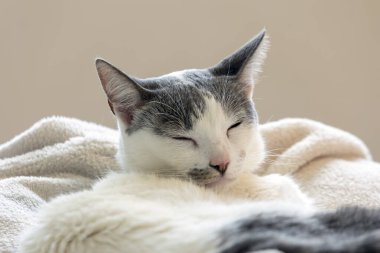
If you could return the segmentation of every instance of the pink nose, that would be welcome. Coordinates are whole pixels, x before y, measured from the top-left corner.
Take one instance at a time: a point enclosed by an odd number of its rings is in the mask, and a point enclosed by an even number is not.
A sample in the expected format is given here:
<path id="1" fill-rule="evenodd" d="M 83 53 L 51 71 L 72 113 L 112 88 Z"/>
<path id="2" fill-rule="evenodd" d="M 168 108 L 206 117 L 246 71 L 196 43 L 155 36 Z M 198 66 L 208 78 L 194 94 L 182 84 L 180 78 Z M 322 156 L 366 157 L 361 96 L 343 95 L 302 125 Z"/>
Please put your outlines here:
<path id="1" fill-rule="evenodd" d="M 219 172 L 223 175 L 227 169 L 229 164 L 229 160 L 212 160 L 211 162 L 210 160 L 209 166 L 213 168 Z"/>

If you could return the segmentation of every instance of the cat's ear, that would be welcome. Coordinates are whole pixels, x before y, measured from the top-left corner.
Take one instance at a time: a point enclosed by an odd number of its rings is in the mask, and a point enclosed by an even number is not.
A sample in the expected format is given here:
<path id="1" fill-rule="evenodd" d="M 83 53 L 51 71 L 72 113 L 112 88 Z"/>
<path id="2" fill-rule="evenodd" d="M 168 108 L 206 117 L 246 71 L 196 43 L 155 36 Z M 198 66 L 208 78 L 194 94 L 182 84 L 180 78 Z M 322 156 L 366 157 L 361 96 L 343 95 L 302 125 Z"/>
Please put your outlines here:
<path id="1" fill-rule="evenodd" d="M 254 84 L 258 77 L 258 75 L 261 71 L 261 66 L 265 59 L 267 50 L 269 46 L 269 41 L 266 35 L 265 28 L 251 40 L 239 49 L 229 56 L 224 59 L 219 63 L 215 66 L 210 69 L 213 74 L 217 76 L 236 76 L 246 91 L 248 96 L 252 96 Z"/>
<path id="2" fill-rule="evenodd" d="M 126 124 L 130 124 L 133 119 L 134 111 L 145 104 L 144 103 L 149 96 L 150 91 L 142 87 L 138 82 L 142 82 L 136 78 L 129 77 L 129 76 L 118 69 L 111 64 L 101 59 L 96 59 L 96 66 L 99 77 L 104 90 L 108 98 L 108 103 L 110 107 L 112 112 L 116 115 L 121 116 L 123 120 Z"/>

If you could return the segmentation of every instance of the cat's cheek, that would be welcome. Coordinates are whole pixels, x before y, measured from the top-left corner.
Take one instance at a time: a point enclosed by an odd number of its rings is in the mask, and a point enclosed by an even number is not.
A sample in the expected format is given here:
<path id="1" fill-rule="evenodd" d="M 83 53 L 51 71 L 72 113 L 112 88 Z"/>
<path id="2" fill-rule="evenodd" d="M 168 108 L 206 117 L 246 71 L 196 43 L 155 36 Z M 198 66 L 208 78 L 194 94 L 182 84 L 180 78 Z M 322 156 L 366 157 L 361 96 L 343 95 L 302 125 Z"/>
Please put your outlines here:
<path id="1" fill-rule="evenodd" d="M 234 130 L 236 131 L 231 131 L 229 134 L 228 138 L 229 142 L 232 146 L 239 146 L 243 140 L 244 134 L 240 131 Z"/>
<path id="2" fill-rule="evenodd" d="M 234 174 L 238 173 L 244 169 L 244 164 L 246 159 L 247 153 L 247 151 L 243 148 L 239 148 L 235 150 L 234 149 L 233 155 L 232 153 L 233 158 L 231 162 L 231 173 L 235 173 Z"/>
<path id="3" fill-rule="evenodd" d="M 245 158 L 247 153 L 246 148 L 247 150 L 247 146 L 249 146 L 250 140 L 247 141 L 247 139 L 243 131 L 235 131 L 233 134 L 232 132 L 229 139 L 230 143 L 229 150 L 231 158 L 231 165 L 234 165 L 238 167 L 242 164 Z"/>
<path id="4" fill-rule="evenodd" d="M 203 167 L 207 166 L 208 162 L 205 156 L 205 152 L 200 148 L 196 147 L 191 143 L 187 143 L 185 142 L 168 140 L 163 145 L 168 148 L 171 147 L 170 149 L 165 151 L 165 156 L 161 156 L 160 158 L 165 160 L 172 165 L 171 166 L 175 167 L 179 170 L 184 169 L 199 167 Z"/>
<path id="5" fill-rule="evenodd" d="M 239 151 L 238 158 L 240 162 L 244 161 L 246 157 L 247 152 L 245 152 L 247 151 L 243 149 Z"/>
<path id="6" fill-rule="evenodd" d="M 230 141 L 230 149 L 234 151 L 235 153 L 239 153 L 242 149 L 246 149 L 250 144 L 251 142 L 251 138 L 246 136 L 243 134 L 237 134 L 233 136 L 231 136 Z"/>

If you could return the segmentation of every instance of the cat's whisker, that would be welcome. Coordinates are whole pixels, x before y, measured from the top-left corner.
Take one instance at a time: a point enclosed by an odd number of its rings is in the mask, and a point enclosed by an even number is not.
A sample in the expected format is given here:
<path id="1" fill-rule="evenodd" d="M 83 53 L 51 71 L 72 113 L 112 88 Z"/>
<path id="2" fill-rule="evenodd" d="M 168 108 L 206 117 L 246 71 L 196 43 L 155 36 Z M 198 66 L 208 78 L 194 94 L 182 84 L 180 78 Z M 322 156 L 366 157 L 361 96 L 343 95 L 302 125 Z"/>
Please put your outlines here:
<path id="1" fill-rule="evenodd" d="M 269 118 L 263 123 L 266 124 L 272 121 L 274 117 L 272 114 L 270 117 L 269 115 Z"/>
<path id="2" fill-rule="evenodd" d="M 278 161 L 278 159 L 272 159 L 269 157 L 268 157 L 263 160 L 267 162 L 270 161 L 274 162 L 272 161 Z M 285 162 L 282 158 L 281 162 L 285 163 L 289 163 L 289 164 L 294 162 L 290 161 L 285 160 Z M 277 158 L 276 156 L 275 158 Z"/>
<path id="3" fill-rule="evenodd" d="M 265 160 L 269 160 L 274 161 L 272 160 L 277 160 L 277 158 L 279 158 L 283 160 L 284 158 L 287 159 L 292 159 L 295 157 L 291 156 L 287 156 L 283 155 L 285 156 L 279 155 L 266 155 Z"/>
<path id="4" fill-rule="evenodd" d="M 265 151 L 269 153 L 277 151 L 283 151 L 286 149 L 282 148 L 272 148 L 274 149 L 267 150 Z"/>
<path id="5" fill-rule="evenodd" d="M 269 154 L 277 154 L 284 153 L 286 150 L 287 149 L 280 148 L 276 149 L 267 150 L 265 151 Z"/>
<path id="6" fill-rule="evenodd" d="M 285 152 L 276 152 L 266 151 L 266 155 L 281 156 L 285 157 L 288 156 L 293 156 L 292 154 L 288 154 L 284 151 Z"/>
<path id="7" fill-rule="evenodd" d="M 290 156 L 284 155 L 264 155 L 267 157 L 271 157 L 269 158 L 276 157 L 274 158 L 281 157 L 282 159 L 285 158 L 293 158 L 295 157 L 288 155 Z"/>
<path id="8" fill-rule="evenodd" d="M 278 159 L 279 157 L 282 161 L 280 162 L 284 163 L 293 164 L 293 162 L 288 160 L 289 159 L 295 158 L 291 156 L 266 156 L 264 159 L 264 161 L 265 163 L 270 162 L 278 161 L 277 157 Z M 285 158 L 286 160 L 283 159 Z"/>

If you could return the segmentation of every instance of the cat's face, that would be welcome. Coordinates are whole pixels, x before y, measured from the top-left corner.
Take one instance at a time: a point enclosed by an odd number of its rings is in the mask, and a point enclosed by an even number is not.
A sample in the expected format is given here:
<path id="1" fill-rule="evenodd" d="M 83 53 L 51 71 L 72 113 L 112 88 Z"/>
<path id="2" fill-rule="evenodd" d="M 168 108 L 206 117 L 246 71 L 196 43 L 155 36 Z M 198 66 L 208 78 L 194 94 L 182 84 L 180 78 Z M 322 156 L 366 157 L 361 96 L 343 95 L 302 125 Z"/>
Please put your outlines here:
<path id="1" fill-rule="evenodd" d="M 198 184 L 209 186 L 235 179 L 242 170 L 253 170 L 262 161 L 264 154 L 264 147 L 262 139 L 257 129 L 258 120 L 252 99 L 253 86 L 257 71 L 265 52 L 264 31 L 240 49 L 214 67 L 207 69 L 181 71 L 155 78 L 139 79 L 126 75 L 108 63 L 102 60 L 97 60 L 98 73 L 108 98 L 111 109 L 116 115 L 121 136 L 118 158 L 123 168 L 128 171 L 136 171 L 191 180 Z"/>

